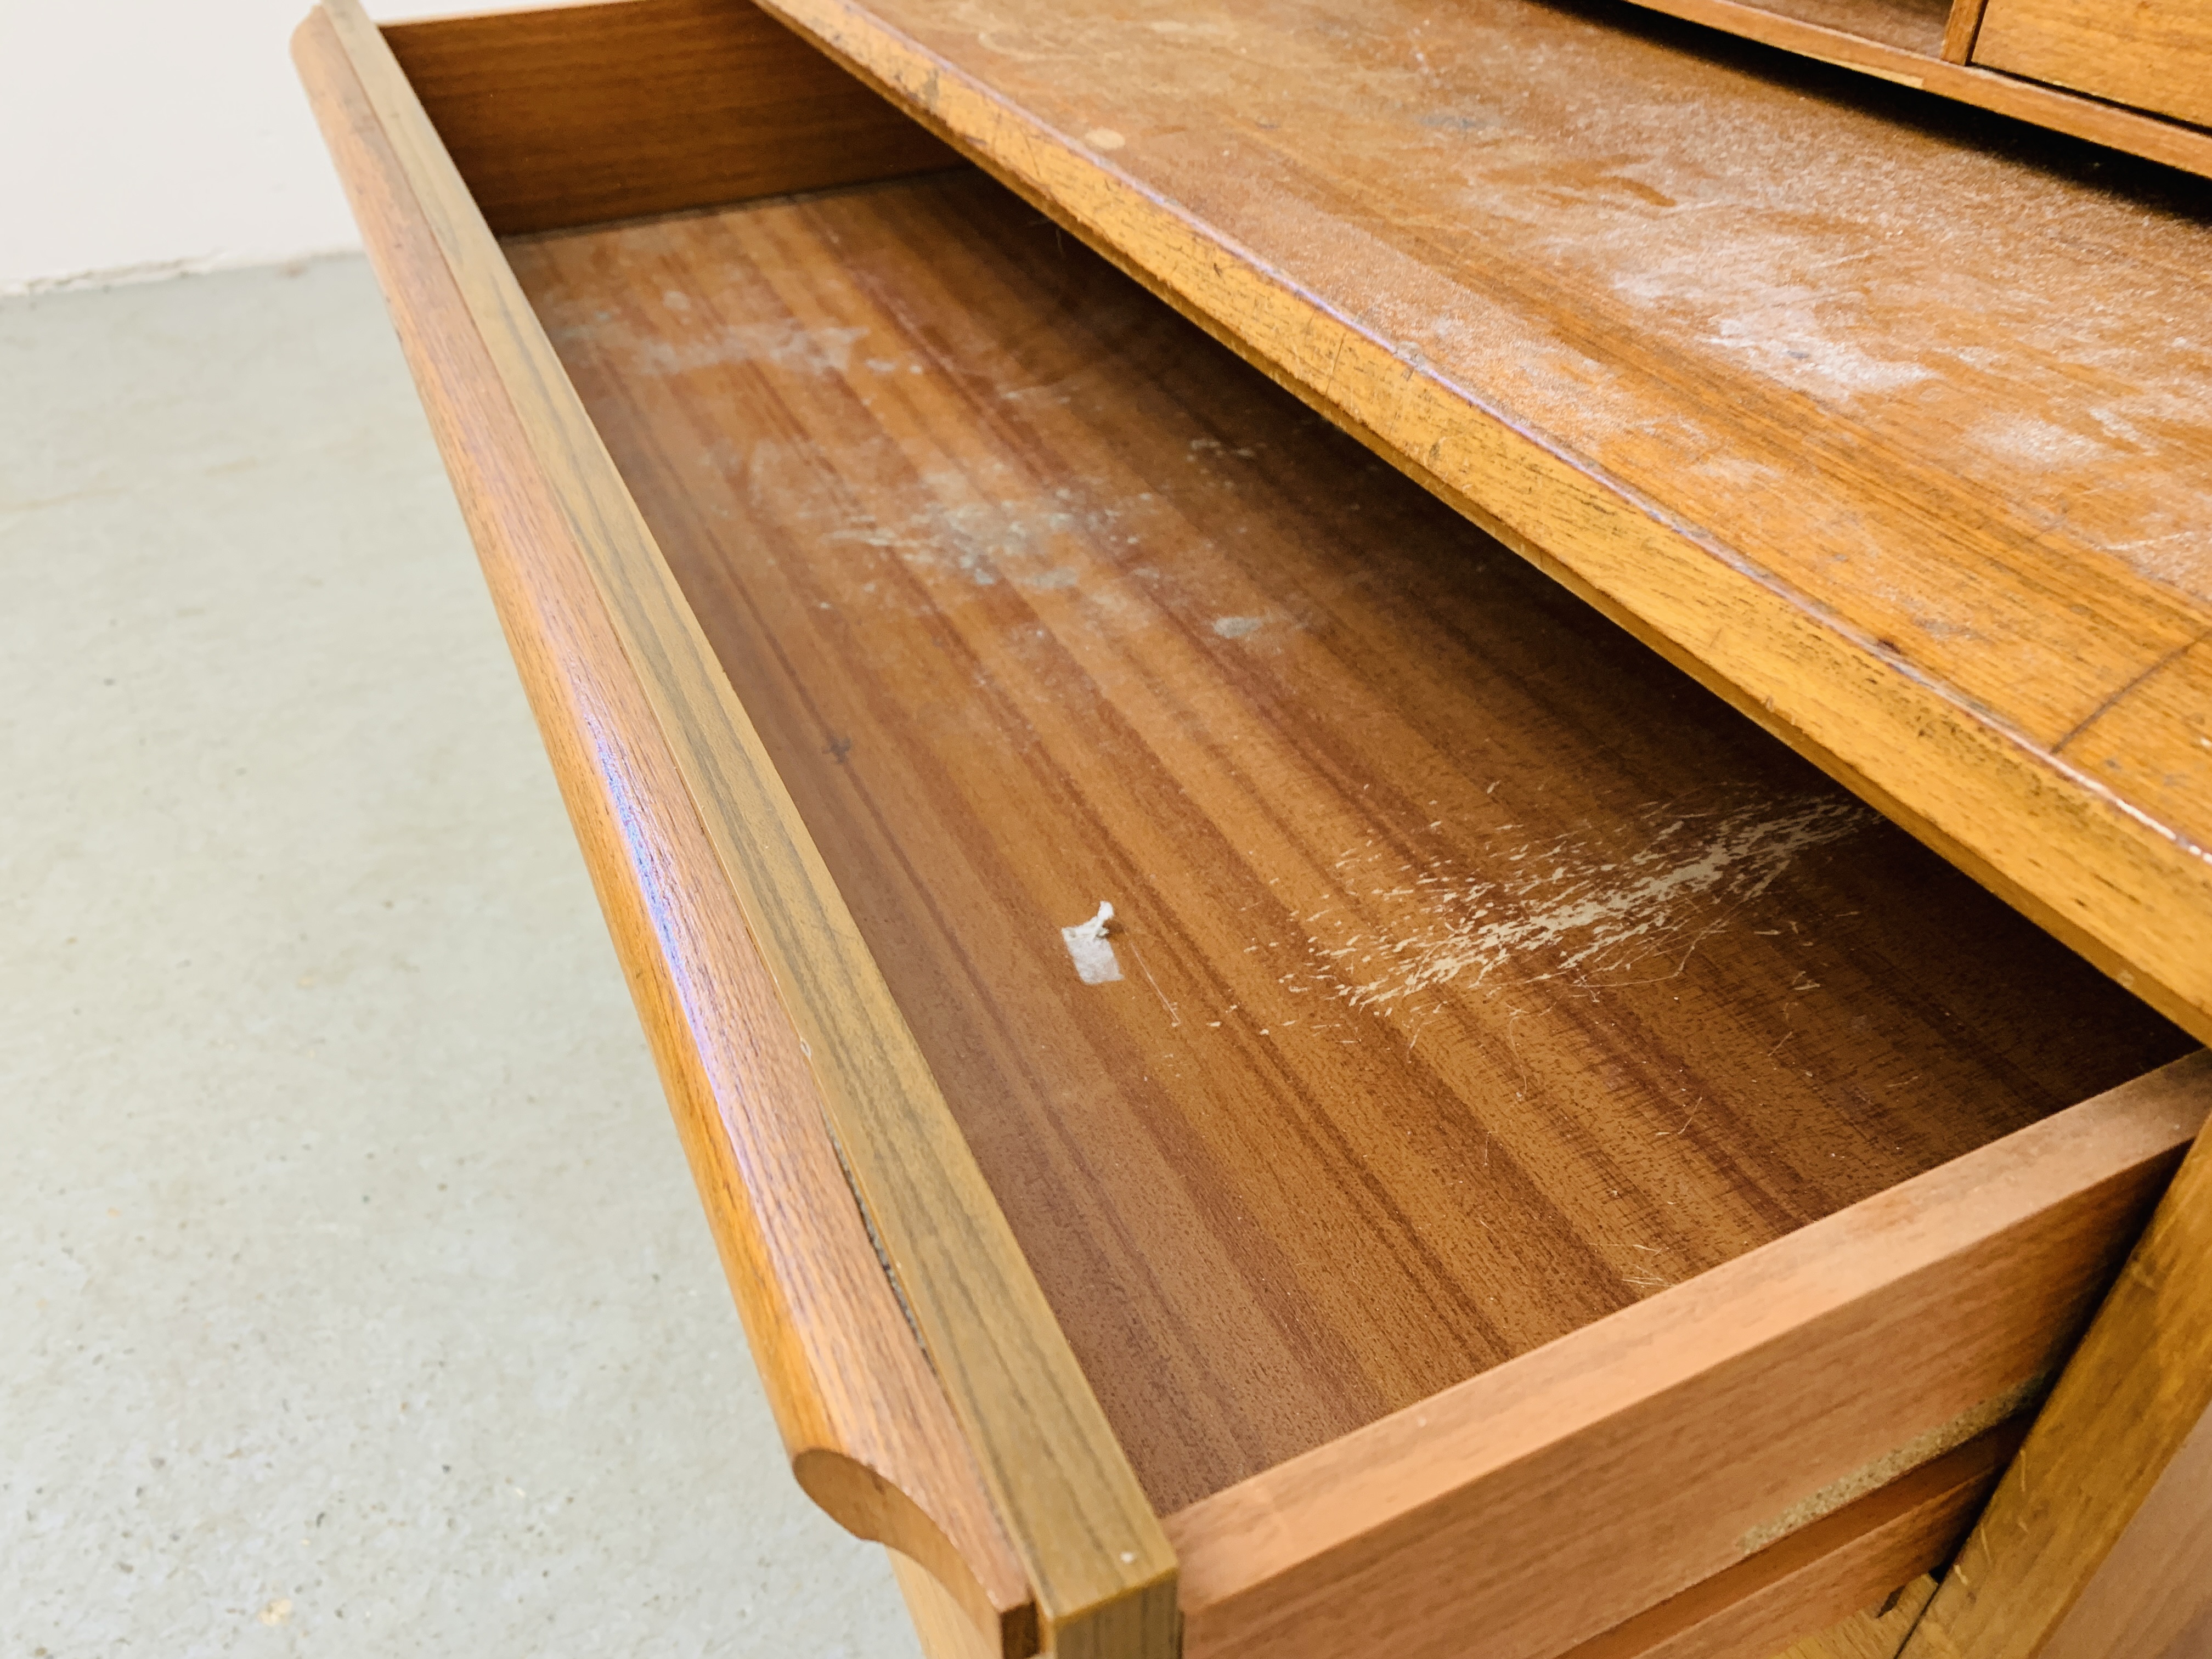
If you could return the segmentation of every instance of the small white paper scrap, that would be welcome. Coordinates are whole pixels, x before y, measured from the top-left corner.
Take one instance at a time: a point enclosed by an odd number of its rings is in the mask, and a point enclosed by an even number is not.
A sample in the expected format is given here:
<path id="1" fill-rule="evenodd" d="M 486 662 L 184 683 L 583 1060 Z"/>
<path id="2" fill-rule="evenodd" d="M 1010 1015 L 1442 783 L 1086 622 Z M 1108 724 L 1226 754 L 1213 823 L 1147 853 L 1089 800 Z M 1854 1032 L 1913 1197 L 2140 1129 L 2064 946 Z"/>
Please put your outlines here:
<path id="1" fill-rule="evenodd" d="M 1114 947 L 1107 933 L 1115 915 L 1111 902 L 1102 902 L 1096 915 L 1087 922 L 1061 929 L 1062 937 L 1081 981 L 1086 984 L 1101 984 L 1121 981 L 1122 977 Z"/>

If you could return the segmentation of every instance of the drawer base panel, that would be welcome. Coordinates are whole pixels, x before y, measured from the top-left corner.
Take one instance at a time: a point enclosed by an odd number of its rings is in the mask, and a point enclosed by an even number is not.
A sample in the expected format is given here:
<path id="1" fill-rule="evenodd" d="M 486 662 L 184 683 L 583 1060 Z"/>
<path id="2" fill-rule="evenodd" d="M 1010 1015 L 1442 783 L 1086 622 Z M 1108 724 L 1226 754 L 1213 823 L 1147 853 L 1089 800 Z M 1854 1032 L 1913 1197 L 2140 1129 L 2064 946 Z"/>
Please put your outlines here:
<path id="1" fill-rule="evenodd" d="M 980 173 L 510 241 L 513 264 L 793 801 L 1154 1505 L 1176 1510 L 2024 1127 L 2186 1049 L 2180 1035 L 1692 683 L 1339 434 Z M 1115 908 L 1102 976 L 1066 941 L 1105 901 Z"/>

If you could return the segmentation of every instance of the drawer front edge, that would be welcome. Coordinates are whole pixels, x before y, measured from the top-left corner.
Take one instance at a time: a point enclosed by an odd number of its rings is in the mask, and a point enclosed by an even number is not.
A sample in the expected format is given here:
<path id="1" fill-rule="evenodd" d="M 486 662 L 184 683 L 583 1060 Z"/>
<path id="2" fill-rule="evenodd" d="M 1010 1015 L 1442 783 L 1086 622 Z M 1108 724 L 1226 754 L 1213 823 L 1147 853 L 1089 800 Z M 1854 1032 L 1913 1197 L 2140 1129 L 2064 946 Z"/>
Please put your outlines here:
<path id="1" fill-rule="evenodd" d="M 1174 1642 L 1174 1559 L 816 851 L 508 269 L 376 29 L 353 0 L 331 0 L 301 26 L 294 51 L 347 188 L 481 556 L 653 1045 L 799 1479 L 835 1518 L 928 1566 L 1006 1652 L 1164 1658 Z"/>
<path id="2" fill-rule="evenodd" d="M 1445 1659 L 1480 1616 L 1486 1659 L 1551 1659 L 1844 1509 L 2031 1406 L 2057 1370 L 2212 1104 L 2212 1053 L 2199 1051 L 1692 1279 L 1182 1511 L 1167 1522 L 1182 1559 L 1189 1653 L 1211 1658 L 1340 1659 L 1385 1647 L 1399 1659 Z"/>

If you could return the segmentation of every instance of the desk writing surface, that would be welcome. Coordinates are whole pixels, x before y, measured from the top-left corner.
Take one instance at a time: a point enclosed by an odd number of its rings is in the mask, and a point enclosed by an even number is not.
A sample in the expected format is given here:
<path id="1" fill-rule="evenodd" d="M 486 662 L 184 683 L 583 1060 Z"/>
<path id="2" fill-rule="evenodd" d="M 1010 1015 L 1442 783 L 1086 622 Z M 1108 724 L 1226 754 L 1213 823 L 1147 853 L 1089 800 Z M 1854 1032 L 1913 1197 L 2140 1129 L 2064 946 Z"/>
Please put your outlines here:
<path id="1" fill-rule="evenodd" d="M 1231 8 L 1112 1 L 774 0 L 778 10 L 1407 467 L 1554 568 L 2203 1036 L 2212 1024 L 2212 382 L 2206 186 L 2177 173 L 1620 9 L 1504 0 L 1285 0 Z"/>

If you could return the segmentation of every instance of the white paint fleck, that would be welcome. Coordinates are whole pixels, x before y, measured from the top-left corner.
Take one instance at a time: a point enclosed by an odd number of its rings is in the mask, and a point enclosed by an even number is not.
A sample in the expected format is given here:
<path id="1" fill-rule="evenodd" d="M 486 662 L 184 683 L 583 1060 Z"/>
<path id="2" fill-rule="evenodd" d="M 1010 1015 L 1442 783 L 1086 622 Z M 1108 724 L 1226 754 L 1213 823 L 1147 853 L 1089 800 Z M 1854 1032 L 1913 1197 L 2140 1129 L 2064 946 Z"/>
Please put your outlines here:
<path id="1" fill-rule="evenodd" d="M 1084 135 L 1085 142 L 1095 149 L 1110 152 L 1122 149 L 1127 142 L 1123 134 L 1109 127 L 1100 126 L 1090 129 Z"/>
<path id="2" fill-rule="evenodd" d="M 1249 636 L 1263 625 L 1263 618 L 1253 616 L 1224 616 L 1215 618 L 1210 626 L 1217 635 L 1226 639 L 1239 639 Z"/>
<path id="3" fill-rule="evenodd" d="M 1060 930 L 1080 980 L 1086 984 L 1100 984 L 1118 981 L 1122 976 L 1113 945 L 1108 936 L 1115 915 L 1113 904 L 1102 901 L 1096 914 L 1088 921 Z"/>

